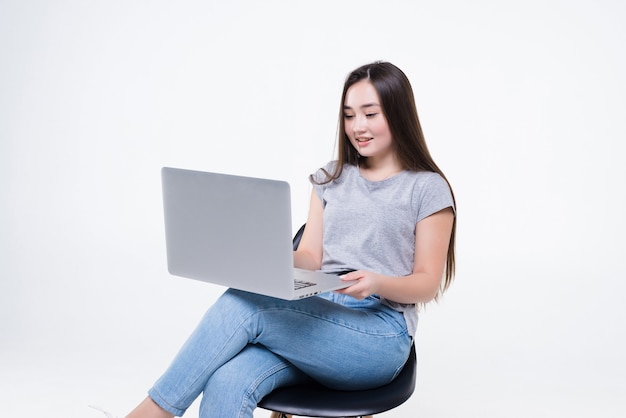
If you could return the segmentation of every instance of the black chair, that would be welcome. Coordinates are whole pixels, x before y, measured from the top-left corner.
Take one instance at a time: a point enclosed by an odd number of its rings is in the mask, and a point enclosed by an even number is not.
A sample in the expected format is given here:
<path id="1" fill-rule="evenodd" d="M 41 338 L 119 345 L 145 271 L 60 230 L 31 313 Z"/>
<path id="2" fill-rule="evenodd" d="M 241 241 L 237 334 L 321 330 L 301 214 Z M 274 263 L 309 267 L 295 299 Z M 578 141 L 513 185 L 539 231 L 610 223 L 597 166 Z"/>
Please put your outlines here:
<path id="1" fill-rule="evenodd" d="M 375 389 L 354 391 L 343 391 L 330 389 L 319 384 L 309 384 L 278 388 L 263 398 L 258 406 L 264 409 L 273 411 L 272 417 L 279 417 L 284 418 L 290 415 L 309 417 L 342 418 L 347 417 L 361 417 L 370 416 L 390 410 L 400 405 L 410 398 L 415 388 L 417 366 L 415 349 L 413 345 L 410 355 L 401 372 L 391 383 Z M 293 238 L 294 251 L 299 244 L 305 225 L 303 225 Z"/>

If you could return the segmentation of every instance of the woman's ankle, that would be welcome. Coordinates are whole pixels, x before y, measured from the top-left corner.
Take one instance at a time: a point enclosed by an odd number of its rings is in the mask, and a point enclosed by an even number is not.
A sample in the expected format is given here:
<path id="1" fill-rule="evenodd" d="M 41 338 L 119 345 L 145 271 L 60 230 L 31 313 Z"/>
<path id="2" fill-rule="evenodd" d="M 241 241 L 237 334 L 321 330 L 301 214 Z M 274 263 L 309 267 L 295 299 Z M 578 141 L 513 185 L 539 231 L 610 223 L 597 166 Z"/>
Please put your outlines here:
<path id="1" fill-rule="evenodd" d="M 149 397 L 145 398 L 131 413 L 126 416 L 126 418 L 173 418 L 174 415 L 164 410 Z"/>

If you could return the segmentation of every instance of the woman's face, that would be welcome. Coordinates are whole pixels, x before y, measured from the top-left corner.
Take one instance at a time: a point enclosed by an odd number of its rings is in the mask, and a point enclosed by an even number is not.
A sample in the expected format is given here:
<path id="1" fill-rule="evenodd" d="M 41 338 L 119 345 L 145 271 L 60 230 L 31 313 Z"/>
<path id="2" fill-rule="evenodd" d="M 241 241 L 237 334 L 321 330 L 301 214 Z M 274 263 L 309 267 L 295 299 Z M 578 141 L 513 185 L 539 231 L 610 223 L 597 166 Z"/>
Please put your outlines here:
<path id="1" fill-rule="evenodd" d="M 362 157 L 384 158 L 393 155 L 392 136 L 386 119 L 383 113 L 378 95 L 370 80 L 361 80 L 347 89 L 343 108 L 345 132 L 351 143 Z"/>

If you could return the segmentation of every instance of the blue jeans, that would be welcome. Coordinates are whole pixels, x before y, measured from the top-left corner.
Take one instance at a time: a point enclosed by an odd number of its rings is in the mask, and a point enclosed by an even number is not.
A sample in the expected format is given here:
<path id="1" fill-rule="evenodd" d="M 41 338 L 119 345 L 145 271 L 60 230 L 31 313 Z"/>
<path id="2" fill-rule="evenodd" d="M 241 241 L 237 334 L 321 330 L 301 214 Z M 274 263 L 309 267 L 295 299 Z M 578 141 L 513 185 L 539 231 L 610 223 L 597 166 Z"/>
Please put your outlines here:
<path id="1" fill-rule="evenodd" d="M 180 417 L 197 397 L 203 393 L 200 411 L 201 418 L 218 417 L 252 417 L 257 403 L 267 394 L 277 387 L 302 383 L 313 379 L 329 387 L 345 390 L 372 388 L 388 383 L 398 374 L 409 354 L 411 343 L 402 314 L 380 303 L 375 296 L 360 301 L 348 296 L 331 293 L 296 301 L 289 301 L 228 289 L 207 312 L 164 374 L 149 391 L 149 395 L 161 408 Z"/>

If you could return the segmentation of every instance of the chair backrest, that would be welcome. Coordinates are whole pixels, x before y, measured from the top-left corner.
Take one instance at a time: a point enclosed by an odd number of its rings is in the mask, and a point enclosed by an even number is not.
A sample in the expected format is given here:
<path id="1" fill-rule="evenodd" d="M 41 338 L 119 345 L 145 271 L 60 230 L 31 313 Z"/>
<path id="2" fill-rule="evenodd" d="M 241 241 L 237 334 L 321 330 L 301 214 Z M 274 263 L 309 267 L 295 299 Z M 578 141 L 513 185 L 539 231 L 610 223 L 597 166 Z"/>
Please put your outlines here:
<path id="1" fill-rule="evenodd" d="M 293 248 L 294 252 L 298 247 L 302 237 L 306 224 L 306 223 L 302 225 L 294 236 L 293 239 Z"/>

